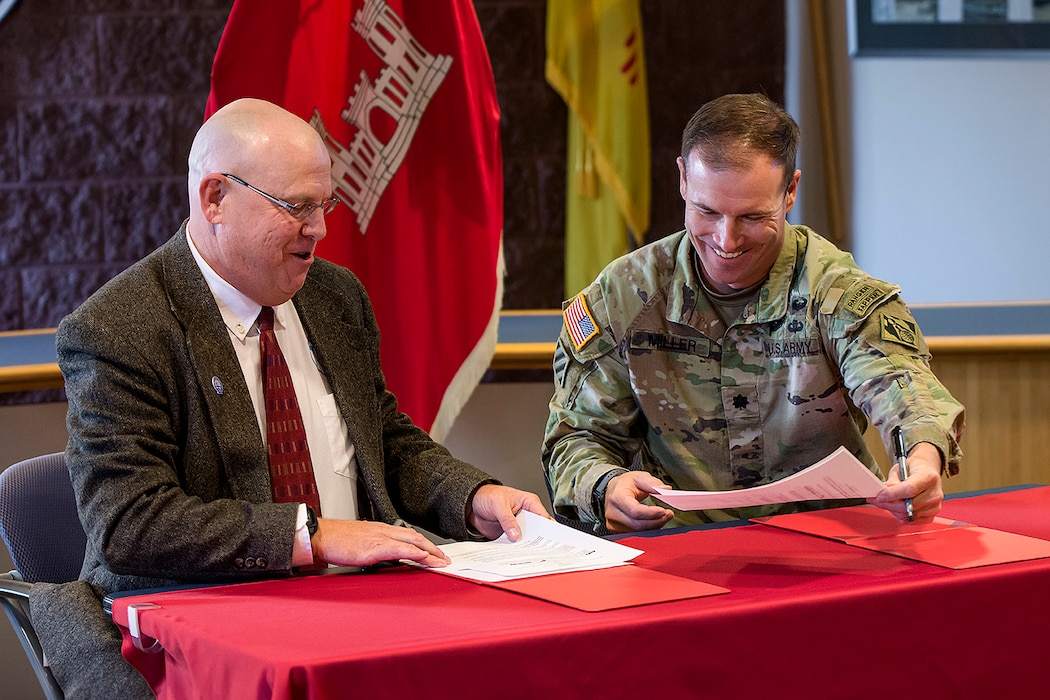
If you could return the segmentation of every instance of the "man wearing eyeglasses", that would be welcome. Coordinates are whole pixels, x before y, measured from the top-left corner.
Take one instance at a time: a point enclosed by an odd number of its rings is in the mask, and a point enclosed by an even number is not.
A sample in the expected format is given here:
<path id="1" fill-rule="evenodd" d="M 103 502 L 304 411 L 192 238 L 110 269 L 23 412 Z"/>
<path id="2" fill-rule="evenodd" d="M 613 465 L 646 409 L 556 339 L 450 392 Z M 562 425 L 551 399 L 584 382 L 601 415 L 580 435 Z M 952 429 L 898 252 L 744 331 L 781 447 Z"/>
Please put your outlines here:
<path id="1" fill-rule="evenodd" d="M 101 609 L 100 594 L 192 582 L 225 582 L 286 575 L 326 565 L 361 566 L 406 559 L 438 567 L 448 562 L 443 552 L 405 521 L 453 539 L 519 537 L 513 515 L 522 509 L 547 515 L 537 496 L 505 486 L 451 455 L 399 411 L 381 373 L 377 326 L 363 286 L 348 270 L 315 258 L 315 246 L 327 234 L 324 216 L 334 208 L 329 155 L 319 135 L 301 119 L 268 102 L 245 98 L 218 110 L 199 130 L 189 155 L 189 219 L 165 245 L 111 281 L 62 322 L 55 339 L 69 399 L 67 460 L 89 544 L 81 582 L 35 590 L 32 610 L 54 672 L 69 697 L 149 697 L 149 688 L 120 655 L 120 634 Z M 294 398 L 272 399 L 263 379 L 276 365 L 287 369 Z M 296 436 L 275 444 L 270 431 L 279 423 L 295 424 Z M 276 469 L 275 459 L 294 451 L 294 468 Z M 294 402 L 301 418 L 274 419 Z"/>

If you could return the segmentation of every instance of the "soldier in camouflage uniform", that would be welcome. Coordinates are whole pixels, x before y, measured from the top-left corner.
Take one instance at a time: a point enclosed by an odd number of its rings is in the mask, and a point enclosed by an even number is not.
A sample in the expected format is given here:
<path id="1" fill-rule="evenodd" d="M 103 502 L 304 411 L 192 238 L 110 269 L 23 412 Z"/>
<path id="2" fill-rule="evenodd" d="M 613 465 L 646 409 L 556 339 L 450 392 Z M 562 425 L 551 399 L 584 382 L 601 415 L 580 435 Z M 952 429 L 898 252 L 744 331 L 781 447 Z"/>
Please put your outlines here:
<path id="1" fill-rule="evenodd" d="M 806 227 L 787 225 L 785 218 L 795 200 L 800 172 L 794 169 L 798 127 L 784 111 L 762 96 L 734 95 L 717 99 L 699 110 L 685 130 L 679 163 L 686 229 L 612 262 L 588 288 L 564 305 L 565 320 L 554 357 L 555 387 L 542 456 L 556 512 L 618 532 L 757 516 L 838 505 L 844 502 L 805 502 L 720 511 L 677 512 L 654 504 L 648 497 L 659 486 L 690 490 L 728 490 L 767 484 L 805 468 L 843 445 L 878 475 L 879 470 L 862 437 L 870 419 L 888 446 L 891 428 L 901 425 L 908 450 L 909 478 L 900 484 L 894 469 L 876 503 L 906 520 L 904 499 L 912 498 L 916 521 L 932 520 L 942 501 L 941 472 L 957 473 L 964 410 L 929 370 L 929 350 L 897 287 L 873 278 L 858 268 L 851 257 Z"/>

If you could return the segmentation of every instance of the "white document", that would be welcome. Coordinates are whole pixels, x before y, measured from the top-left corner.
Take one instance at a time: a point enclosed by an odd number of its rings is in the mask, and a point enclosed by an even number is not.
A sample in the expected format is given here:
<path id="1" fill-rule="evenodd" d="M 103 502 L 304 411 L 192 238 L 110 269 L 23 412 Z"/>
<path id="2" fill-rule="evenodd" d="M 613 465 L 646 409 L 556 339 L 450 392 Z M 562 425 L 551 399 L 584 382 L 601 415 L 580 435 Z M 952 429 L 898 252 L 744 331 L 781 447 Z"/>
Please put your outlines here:
<path id="1" fill-rule="evenodd" d="M 450 565 L 431 570 L 485 582 L 496 582 L 554 573 L 595 569 L 623 565 L 643 552 L 581 531 L 523 510 L 515 516 L 523 536 L 516 542 L 511 542 L 505 535 L 494 541 L 476 542 L 455 542 L 438 546 L 452 560 Z"/>
<path id="2" fill-rule="evenodd" d="M 746 489 L 727 491 L 684 491 L 660 488 L 653 497 L 674 508 L 681 510 L 696 510 L 730 508 L 811 500 L 857 498 L 870 498 L 878 495 L 886 486 L 882 481 L 844 447 L 840 447 L 832 454 L 807 468 L 775 482 Z"/>

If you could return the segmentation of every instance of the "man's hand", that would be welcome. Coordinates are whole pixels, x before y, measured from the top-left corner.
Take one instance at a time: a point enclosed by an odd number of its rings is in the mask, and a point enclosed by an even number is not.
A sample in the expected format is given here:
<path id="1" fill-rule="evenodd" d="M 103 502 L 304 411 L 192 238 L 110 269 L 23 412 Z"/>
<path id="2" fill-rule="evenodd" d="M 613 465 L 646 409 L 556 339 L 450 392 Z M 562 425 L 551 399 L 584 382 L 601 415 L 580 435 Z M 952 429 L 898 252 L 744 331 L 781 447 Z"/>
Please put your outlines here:
<path id="1" fill-rule="evenodd" d="M 369 521 L 327 519 L 319 518 L 317 531 L 311 539 L 311 546 L 315 562 L 323 562 L 340 566 L 369 566 L 383 561 L 408 559 L 427 566 L 438 567 L 447 565 L 450 561 L 437 546 L 421 534 L 410 528 Z"/>
<path id="2" fill-rule="evenodd" d="M 496 539 L 505 533 L 511 541 L 516 541 L 522 536 L 514 516 L 523 509 L 550 519 L 549 515 L 538 497 L 532 493 L 501 485 L 487 484 L 479 488 L 472 499 L 469 521 L 476 530 L 489 539 Z"/>
<path id="3" fill-rule="evenodd" d="M 673 518 L 673 511 L 663 507 L 642 505 L 642 501 L 659 488 L 670 488 L 653 475 L 643 471 L 630 471 L 610 479 L 606 490 L 605 507 L 606 527 L 612 532 L 617 533 L 660 528 Z"/>
<path id="4" fill-rule="evenodd" d="M 867 500 L 872 503 L 893 513 L 901 523 L 908 523 L 906 507 L 903 499 L 912 498 L 914 522 L 919 523 L 931 522 L 940 510 L 944 496 L 942 488 L 941 474 L 942 462 L 940 452 L 935 446 L 929 443 L 922 442 L 915 445 L 907 457 L 908 479 L 900 483 L 899 472 L 895 463 L 886 480 L 887 488 L 876 497 Z"/>

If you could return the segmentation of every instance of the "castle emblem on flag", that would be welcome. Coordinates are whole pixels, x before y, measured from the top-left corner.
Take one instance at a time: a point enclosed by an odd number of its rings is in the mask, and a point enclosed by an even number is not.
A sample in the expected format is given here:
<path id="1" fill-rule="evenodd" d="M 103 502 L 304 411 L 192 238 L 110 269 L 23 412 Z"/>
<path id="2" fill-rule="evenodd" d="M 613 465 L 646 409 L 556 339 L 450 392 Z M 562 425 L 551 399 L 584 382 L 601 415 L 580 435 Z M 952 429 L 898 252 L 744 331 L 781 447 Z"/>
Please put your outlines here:
<path id="1" fill-rule="evenodd" d="M 581 350 L 589 341 L 599 334 L 597 324 L 592 317 L 583 294 L 579 293 L 575 298 L 565 309 L 563 313 L 566 327 L 577 351 Z"/>
<path id="2" fill-rule="evenodd" d="M 423 48 L 409 31 L 401 17 L 382 0 L 366 0 L 364 7 L 355 13 L 351 27 L 387 65 L 373 84 L 369 75 L 363 70 L 346 109 L 339 114 L 343 120 L 356 127 L 357 131 L 348 148 L 331 136 L 319 112 L 315 109 L 310 122 L 324 140 L 333 158 L 332 175 L 334 194 L 354 212 L 361 233 L 365 233 L 380 198 L 404 159 L 428 104 L 448 73 L 453 58 L 446 55 L 432 55 Z M 380 110 L 395 124 L 394 130 L 385 142 L 371 127 L 373 110 Z"/>

